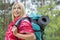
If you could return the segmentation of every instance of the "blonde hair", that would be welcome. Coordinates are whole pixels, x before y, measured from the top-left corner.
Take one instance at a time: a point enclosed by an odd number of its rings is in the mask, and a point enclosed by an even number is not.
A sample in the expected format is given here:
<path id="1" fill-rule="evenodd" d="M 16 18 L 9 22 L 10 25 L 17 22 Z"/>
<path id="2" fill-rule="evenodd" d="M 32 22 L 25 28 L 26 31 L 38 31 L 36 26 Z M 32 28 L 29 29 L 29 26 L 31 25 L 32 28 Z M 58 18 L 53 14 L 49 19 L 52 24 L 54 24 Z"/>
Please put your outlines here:
<path id="1" fill-rule="evenodd" d="M 15 6 L 15 5 L 19 4 L 18 5 L 21 9 L 20 17 L 23 17 L 24 13 L 25 15 L 25 10 L 24 5 L 20 2 L 15 2 L 12 7 L 12 20 L 13 22 L 15 18 L 13 14 L 13 9 Z"/>

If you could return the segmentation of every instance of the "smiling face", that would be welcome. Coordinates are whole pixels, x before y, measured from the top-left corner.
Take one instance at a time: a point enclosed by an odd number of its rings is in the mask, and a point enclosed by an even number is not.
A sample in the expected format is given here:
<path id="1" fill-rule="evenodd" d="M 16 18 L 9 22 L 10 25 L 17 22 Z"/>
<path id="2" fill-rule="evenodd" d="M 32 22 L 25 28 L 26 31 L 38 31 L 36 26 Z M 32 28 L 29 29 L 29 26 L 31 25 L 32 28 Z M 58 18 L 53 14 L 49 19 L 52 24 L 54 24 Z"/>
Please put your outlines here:
<path id="1" fill-rule="evenodd" d="M 16 17 L 20 16 L 21 12 L 21 8 L 18 4 L 14 6 L 16 7 L 13 8 L 13 13 L 14 17 Z"/>
<path id="2" fill-rule="evenodd" d="M 12 9 L 12 20 L 13 20 L 17 17 L 23 17 L 23 16 L 25 13 L 25 9 L 23 4 L 19 2 L 17 2 L 13 4 Z"/>

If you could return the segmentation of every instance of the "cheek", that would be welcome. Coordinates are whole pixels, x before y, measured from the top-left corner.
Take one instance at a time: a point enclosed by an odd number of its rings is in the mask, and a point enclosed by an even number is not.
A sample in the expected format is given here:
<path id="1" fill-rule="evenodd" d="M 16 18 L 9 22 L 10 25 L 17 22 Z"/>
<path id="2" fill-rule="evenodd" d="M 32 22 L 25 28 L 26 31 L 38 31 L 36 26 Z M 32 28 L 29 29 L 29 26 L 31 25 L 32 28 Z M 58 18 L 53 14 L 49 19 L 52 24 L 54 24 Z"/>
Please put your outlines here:
<path id="1" fill-rule="evenodd" d="M 19 8 L 18 11 L 19 12 L 21 13 L 21 10 Z"/>
<path id="2" fill-rule="evenodd" d="M 13 10 L 13 14 L 14 13 L 17 11 Z"/>

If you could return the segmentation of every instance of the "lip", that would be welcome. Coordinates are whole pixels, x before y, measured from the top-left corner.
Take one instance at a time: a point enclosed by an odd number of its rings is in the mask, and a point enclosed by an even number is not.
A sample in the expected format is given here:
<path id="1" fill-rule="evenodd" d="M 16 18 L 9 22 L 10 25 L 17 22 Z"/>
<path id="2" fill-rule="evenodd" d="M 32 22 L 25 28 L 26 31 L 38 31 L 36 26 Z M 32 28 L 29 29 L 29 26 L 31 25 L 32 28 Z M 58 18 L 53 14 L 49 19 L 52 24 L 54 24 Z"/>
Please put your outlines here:
<path id="1" fill-rule="evenodd" d="M 15 14 L 19 14 L 19 12 L 15 12 Z"/>
<path id="2" fill-rule="evenodd" d="M 17 15 L 19 15 L 19 13 L 14 14 Z"/>

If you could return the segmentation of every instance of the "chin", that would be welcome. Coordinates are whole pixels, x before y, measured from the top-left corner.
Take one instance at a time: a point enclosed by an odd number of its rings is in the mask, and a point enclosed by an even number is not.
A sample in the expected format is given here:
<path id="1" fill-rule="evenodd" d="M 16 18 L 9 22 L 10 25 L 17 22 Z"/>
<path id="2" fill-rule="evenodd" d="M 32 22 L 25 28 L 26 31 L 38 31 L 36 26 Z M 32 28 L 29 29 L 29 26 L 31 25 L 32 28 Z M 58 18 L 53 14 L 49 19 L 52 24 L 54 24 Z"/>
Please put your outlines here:
<path id="1" fill-rule="evenodd" d="M 14 16 L 17 17 L 19 17 L 19 15 Z"/>

